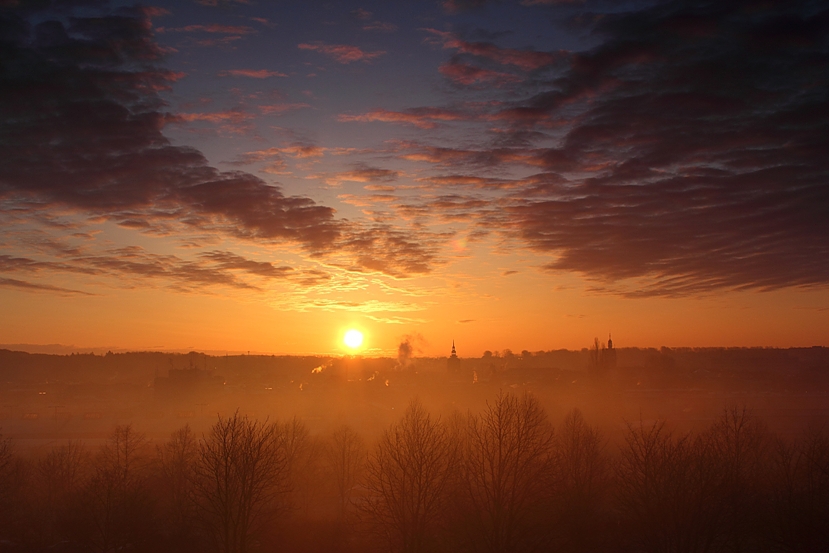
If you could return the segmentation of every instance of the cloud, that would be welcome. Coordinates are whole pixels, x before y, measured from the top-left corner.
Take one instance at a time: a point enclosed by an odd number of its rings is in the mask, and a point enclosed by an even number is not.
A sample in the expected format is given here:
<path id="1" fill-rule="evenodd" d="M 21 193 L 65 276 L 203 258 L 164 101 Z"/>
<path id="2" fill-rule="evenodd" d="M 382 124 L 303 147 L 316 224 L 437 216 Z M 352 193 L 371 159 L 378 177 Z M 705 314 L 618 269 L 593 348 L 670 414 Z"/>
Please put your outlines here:
<path id="1" fill-rule="evenodd" d="M 58 262 L 0 255 L 0 270 L 4 273 L 19 273 L 36 274 L 48 279 L 60 273 L 81 274 L 99 277 L 112 277 L 111 282 L 118 286 L 132 287 L 137 283 L 147 285 L 149 279 L 161 286 L 183 291 L 200 291 L 213 286 L 221 286 L 244 290 L 260 290 L 259 281 L 292 278 L 296 275 L 299 282 L 305 282 L 309 275 L 297 273 L 292 267 L 275 265 L 269 262 L 251 260 L 227 251 L 211 251 L 199 253 L 195 260 L 189 260 L 173 255 L 163 255 L 151 253 L 140 247 L 133 246 L 106 250 L 93 254 L 76 255 L 65 258 Z M 37 291 L 86 294 L 86 292 L 73 291 L 47 284 L 34 284 L 14 279 L 0 279 L 8 281 L 1 285 L 28 289 Z"/>
<path id="2" fill-rule="evenodd" d="M 263 70 L 242 69 L 237 70 L 228 70 L 219 72 L 219 76 L 224 76 L 245 77 L 261 79 L 272 77 L 287 77 L 287 75 L 281 72 L 262 69 Z"/>
<path id="3" fill-rule="evenodd" d="M 530 50 L 523 50 L 500 47 L 491 42 L 471 42 L 458 38 L 452 33 L 428 28 L 424 30 L 443 41 L 443 47 L 449 49 L 456 49 L 462 54 L 466 54 L 489 60 L 502 65 L 511 65 L 526 71 L 536 70 L 556 64 L 566 56 L 565 52 L 553 53 Z"/>
<path id="4" fill-rule="evenodd" d="M 335 45 L 318 42 L 316 43 L 304 43 L 298 44 L 298 48 L 304 50 L 316 51 L 332 58 L 336 61 L 342 64 L 348 64 L 358 61 L 368 62 L 384 54 L 384 51 L 379 51 L 367 52 L 356 46 L 348 45 Z"/>
<path id="5" fill-rule="evenodd" d="M 187 122 L 198 122 L 200 121 L 214 123 L 224 123 L 229 122 L 237 124 L 244 123 L 254 118 L 253 115 L 241 109 L 237 108 L 218 112 L 204 113 L 180 113 L 169 118 L 169 120 Z"/>
<path id="6" fill-rule="evenodd" d="M 235 165 L 242 165 L 256 163 L 266 161 L 272 163 L 278 163 L 281 169 L 286 166 L 282 156 L 288 156 L 295 159 L 312 159 L 322 157 L 328 149 L 311 144 L 300 144 L 296 143 L 280 147 L 273 147 L 262 150 L 251 151 L 241 155 L 230 164 Z"/>
<path id="7" fill-rule="evenodd" d="M 256 29 L 246 26 L 234 26 L 218 24 L 213 24 L 209 25 L 192 25 L 174 28 L 168 28 L 162 27 L 156 28 L 156 32 L 163 33 L 175 32 L 176 33 L 196 33 L 194 32 L 217 34 L 224 34 L 241 35 L 257 33 Z"/>
<path id="8" fill-rule="evenodd" d="M 492 0 L 444 0 L 441 4 L 446 12 L 452 14 L 475 10 L 479 9 L 492 2 Z"/>
<path id="9" fill-rule="evenodd" d="M 442 175 L 444 176 L 426 177 L 418 180 L 429 183 L 440 188 L 448 186 L 455 187 L 469 187 L 481 189 L 501 189 L 516 188 L 525 186 L 526 181 L 483 177 L 467 175 Z"/>
<path id="10" fill-rule="evenodd" d="M 216 264 L 217 268 L 224 270 L 239 270 L 254 275 L 270 278 L 283 278 L 294 270 L 291 266 L 275 266 L 269 262 L 262 262 L 247 259 L 231 252 L 223 251 L 213 251 L 201 254 L 200 257 L 205 260 L 210 261 Z"/>
<path id="11" fill-rule="evenodd" d="M 48 292 L 57 293 L 63 295 L 95 295 L 86 292 L 64 288 L 46 284 L 41 284 L 7 278 L 0 277 L 0 287 L 7 287 L 32 292 Z"/>
<path id="12" fill-rule="evenodd" d="M 360 20 L 371 20 L 373 13 L 363 8 L 359 8 L 351 12 L 353 16 Z"/>
<path id="13" fill-rule="evenodd" d="M 214 7 L 221 6 L 226 6 L 230 5 L 234 3 L 246 5 L 252 4 L 250 0 L 193 0 L 197 3 L 202 5 Z"/>
<path id="14" fill-rule="evenodd" d="M 396 155 L 402 159 L 431 163 L 439 166 L 467 168 L 494 167 L 510 164 L 533 166 L 543 166 L 546 162 L 541 156 L 543 152 L 528 149 L 516 148 L 467 149 L 435 146 L 412 142 L 399 142 L 395 150 Z"/>
<path id="15" fill-rule="evenodd" d="M 436 128 L 438 122 L 466 120 L 467 116 L 450 109 L 428 108 L 415 108 L 404 111 L 392 111 L 381 109 L 371 111 L 364 114 L 356 115 L 341 114 L 336 119 L 341 122 L 385 122 L 410 124 L 422 129 Z"/>
<path id="16" fill-rule="evenodd" d="M 237 239 L 265 247 L 290 244 L 315 258 L 358 272 L 379 272 L 400 278 L 429 272 L 438 261 L 440 237 L 421 230 L 335 219 L 335 210 L 304 196 L 284 194 L 281 188 L 245 171 L 221 171 L 209 165 L 203 154 L 192 147 L 173 145 L 161 131 L 170 122 L 209 123 L 237 128 L 248 124 L 253 116 L 243 109 L 170 114 L 159 93 L 179 77 L 159 66 L 166 52 L 153 41 L 153 28 L 145 11 L 120 8 L 115 13 L 87 11 L 73 18 L 55 17 L 40 11 L 33 26 L 19 13 L 0 12 L 0 35 L 10 67 L 0 83 L 2 89 L 0 147 L 0 216 L 5 224 L 28 218 L 31 224 L 47 225 L 40 215 L 59 212 L 67 219 L 95 225 L 114 224 L 138 233 L 177 237 L 189 244 Z M 201 254 L 191 247 L 189 257 L 162 255 L 134 247 L 109 250 L 52 253 L 47 262 L 32 256 L 6 256 L 3 273 L 38 274 L 38 283 L 19 278 L 6 278 L 3 286 L 61 293 L 75 292 L 55 285 L 50 275 L 69 273 L 88 278 L 102 277 L 114 285 L 131 285 L 149 279 L 160 286 L 189 291 L 219 286 L 256 291 L 270 279 L 281 279 L 301 285 L 315 285 L 329 278 L 326 274 L 292 269 L 224 252 Z M 269 163 L 264 171 L 283 172 L 286 158 L 314 159 L 326 150 L 312 144 L 298 143 L 252 153 L 247 160 Z M 359 164 L 341 176 L 361 182 L 388 182 L 397 178 L 398 172 Z M 2 247 L 7 251 L 30 251 L 30 245 L 9 234 Z M 231 27 L 188 27 L 189 31 L 220 33 L 239 30 Z M 352 151 L 338 148 L 335 155 Z M 81 232 L 75 227 L 60 232 Z"/>
<path id="17" fill-rule="evenodd" d="M 311 107 L 310 104 L 304 103 L 280 103 L 276 104 L 264 105 L 257 106 L 264 115 L 271 115 L 275 114 L 280 115 L 288 112 Z"/>
<path id="18" fill-rule="evenodd" d="M 365 270 L 384 273 L 391 276 L 400 277 L 428 273 L 437 262 L 437 241 L 423 232 L 413 232 L 383 224 L 384 225 L 360 225 L 350 230 L 340 243 L 339 247 L 353 256 L 356 264 L 349 269 L 361 272 Z"/>
<path id="19" fill-rule="evenodd" d="M 546 187 L 547 199 L 521 201 L 507 210 L 522 237 L 534 250 L 552 255 L 547 270 L 579 272 L 596 281 L 596 290 L 638 297 L 654 295 L 678 296 L 700 294 L 720 289 L 771 289 L 829 284 L 829 246 L 825 214 L 829 212 L 829 119 L 823 116 L 829 92 L 827 37 L 829 30 L 827 11 L 815 11 L 808 2 L 756 4 L 749 2 L 711 3 L 674 2 L 600 18 L 593 33 L 602 40 L 594 49 L 572 55 L 569 68 L 548 90 L 512 108 L 525 114 L 524 124 L 540 124 L 566 111 L 579 113 L 569 123 L 561 146 L 534 153 L 534 160 L 552 172 L 569 174 L 566 181 Z"/>
<path id="20" fill-rule="evenodd" d="M 485 69 L 456 61 L 452 61 L 440 66 L 439 71 L 448 78 L 457 83 L 465 85 L 471 85 L 481 83 L 492 83 L 498 85 L 517 82 L 522 79 L 512 74 Z"/>
<path id="21" fill-rule="evenodd" d="M 372 21 L 362 26 L 363 31 L 373 31 L 387 33 L 391 33 L 397 31 L 398 27 L 393 24 L 388 22 Z"/>
<path id="22" fill-rule="evenodd" d="M 168 86 L 174 76 L 157 66 L 164 53 L 153 41 L 148 18 L 140 11 L 120 11 L 116 14 L 74 18 L 65 23 L 58 19 L 43 18 L 32 28 L 21 18 L 4 14 L 2 30 L 7 59 L 18 61 L 4 77 L 0 118 L 5 122 L 0 144 L 4 152 L 0 165 L 0 192 L 5 210 L 18 212 L 60 209 L 147 228 L 211 231 L 268 243 L 291 242 L 312 250 L 323 250 L 331 245 L 340 233 L 340 223 L 334 219 L 334 210 L 301 196 L 285 196 L 280 189 L 250 174 L 236 171 L 222 172 L 210 166 L 200 151 L 171 144 L 161 131 L 169 120 L 244 123 L 250 115 L 240 110 L 204 114 L 196 113 L 168 116 L 158 92 Z"/>
<path id="23" fill-rule="evenodd" d="M 351 171 L 341 172 L 325 179 L 328 184 L 338 184 L 343 181 L 358 182 L 381 182 L 386 183 L 395 181 L 400 176 L 400 172 L 392 170 L 383 169 L 362 164 L 357 164 Z"/>
<path id="24" fill-rule="evenodd" d="M 541 5 L 548 5 L 571 4 L 577 4 L 584 3 L 585 0 L 522 0 L 521 4 L 526 6 Z"/>

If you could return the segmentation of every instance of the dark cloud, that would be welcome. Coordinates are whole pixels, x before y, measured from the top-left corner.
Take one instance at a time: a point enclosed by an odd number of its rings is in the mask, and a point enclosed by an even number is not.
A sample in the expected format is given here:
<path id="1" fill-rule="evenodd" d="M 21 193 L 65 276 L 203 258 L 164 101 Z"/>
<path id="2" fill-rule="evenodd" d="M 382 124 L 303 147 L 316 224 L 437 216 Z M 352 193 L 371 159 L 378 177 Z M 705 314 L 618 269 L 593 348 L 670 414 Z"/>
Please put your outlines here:
<path id="1" fill-rule="evenodd" d="M 521 82 L 506 86 L 518 100 L 496 90 L 494 100 L 464 114 L 468 120 L 497 122 L 496 141 L 473 149 L 400 142 L 395 153 L 402 158 L 454 169 L 453 174 L 428 178 L 426 182 L 482 187 L 499 183 L 487 171 L 508 166 L 538 168 L 541 173 L 506 183 L 513 191 L 502 199 L 501 231 L 516 232 L 532 249 L 552 256 L 546 270 L 579 272 L 596 281 L 596 289 L 633 296 L 698 294 L 719 289 L 765 289 L 829 284 L 829 155 L 829 9 L 817 2 L 716 2 L 684 0 L 668 2 L 599 17 L 574 16 L 583 24 L 589 20 L 597 47 L 570 55 L 503 49 L 490 42 L 469 42 L 439 30 L 430 33 L 465 57 L 525 69 L 552 67 L 556 77 L 527 73 Z M 558 136 L 556 147 L 539 146 L 547 134 Z M 467 80 L 475 82 L 474 66 Z"/>
<path id="2" fill-rule="evenodd" d="M 63 295 L 95 295 L 86 292 L 64 288 L 46 284 L 41 284 L 28 282 L 15 279 L 0 277 L 0 287 L 5 287 L 32 292 L 45 292 L 57 293 Z"/>
<path id="3" fill-rule="evenodd" d="M 385 33 L 392 33 L 398 30 L 398 26 L 390 22 L 372 21 L 364 25 L 362 28 L 365 31 L 373 31 Z"/>
<path id="4" fill-rule="evenodd" d="M 441 41 L 444 48 L 457 50 L 461 54 L 483 61 L 487 60 L 496 64 L 515 67 L 525 71 L 532 71 L 551 66 L 566 58 L 566 52 L 558 52 L 554 53 L 525 49 L 502 48 L 490 41 L 471 41 L 465 40 L 452 33 L 428 28 L 423 30 L 431 34 L 437 40 Z"/>
<path id="5" fill-rule="evenodd" d="M 494 3 L 494 0 L 444 0 L 441 4 L 446 12 L 452 14 L 462 12 L 477 10 L 481 9 L 489 3 Z"/>
<path id="6" fill-rule="evenodd" d="M 257 33 L 255 29 L 245 26 L 233 26 L 218 24 L 212 24 L 210 25 L 191 25 L 183 27 L 173 28 L 168 28 L 160 27 L 155 30 L 160 33 L 171 32 L 198 33 L 225 34 L 240 35 Z"/>
<path id="7" fill-rule="evenodd" d="M 143 10 L 104 11 L 98 16 L 48 19 L 40 15 L 35 23 L 28 21 L 23 10 L 1 10 L 0 15 L 0 41 L 3 69 L 0 79 L 0 121 L 0 146 L 4 152 L 0 160 L 0 198 L 8 209 L 36 211 L 58 207 L 118 221 L 132 228 L 151 227 L 159 223 L 196 226 L 256 240 L 296 242 L 314 251 L 330 247 L 340 232 L 333 210 L 304 197 L 286 197 L 281 190 L 246 172 L 221 172 L 208 165 L 203 155 L 192 148 L 173 146 L 160 131 L 170 118 L 158 94 L 178 77 L 158 66 L 164 52 L 152 41 L 150 21 Z M 236 112 L 227 117 L 245 117 Z"/>
<path id="8" fill-rule="evenodd" d="M 386 183 L 395 181 L 399 177 L 400 173 L 396 171 L 374 167 L 364 164 L 355 164 L 351 171 L 336 174 L 336 180 L 346 180 L 356 182 L 382 182 Z"/>
<path id="9" fill-rule="evenodd" d="M 200 258 L 213 262 L 217 268 L 224 270 L 239 270 L 254 275 L 270 278 L 283 278 L 294 270 L 291 266 L 275 266 L 269 262 L 262 262 L 247 259 L 231 252 L 223 251 L 213 251 L 201 254 Z"/>
<path id="10" fill-rule="evenodd" d="M 349 267 L 402 277 L 429 272 L 437 250 L 433 238 L 422 239 L 420 232 L 334 220 L 333 210 L 304 197 L 288 197 L 252 174 L 239 171 L 222 172 L 208 165 L 203 155 L 192 148 L 172 146 L 161 131 L 170 121 L 246 125 L 253 115 L 241 109 L 207 113 L 167 114 L 159 93 L 180 76 L 161 69 L 163 51 L 154 43 L 148 13 L 140 10 L 101 11 L 99 15 L 75 18 L 38 16 L 36 25 L 26 20 L 22 11 L 0 11 L 0 46 L 3 56 L 0 144 L 5 152 L 0 164 L 0 195 L 5 209 L 34 214 L 56 209 L 90 217 L 99 223 L 108 220 L 130 230 L 168 234 L 177 232 L 218 233 L 263 243 L 293 242 L 320 256 L 342 251 L 350 256 Z M 291 268 L 245 259 L 229 252 L 207 252 L 190 259 L 150 253 L 140 248 L 124 248 L 47 262 L 6 255 L 0 267 L 5 272 L 52 273 L 66 272 L 117 278 L 121 284 L 147 280 L 184 291 L 217 286 L 257 290 L 257 278 L 282 278 L 293 275 Z M 285 168 L 279 154 L 300 158 L 321 155 L 321 148 L 305 145 L 252 153 L 248 161 L 270 161 L 269 170 L 280 171 Z M 398 178 L 398 172 L 360 165 L 341 177 L 368 182 L 388 182 Z M 379 55 L 340 45 L 313 45 L 315 49 L 347 62 Z M 253 32 L 249 28 L 215 25 L 166 29 L 171 32 L 226 34 Z M 307 271 L 296 277 L 298 282 L 313 285 L 324 281 L 329 275 Z M 422 109 L 413 115 L 440 121 L 448 115 Z M 23 280 L 11 279 L 5 285 L 26 286 Z M 58 291 L 57 287 L 30 285 L 33 289 Z"/>
<path id="11" fill-rule="evenodd" d="M 344 64 L 349 64 L 357 61 L 368 62 L 386 53 L 383 51 L 365 51 L 358 47 L 353 45 L 337 44 L 327 44 L 319 42 L 313 43 L 300 43 L 297 47 L 302 50 L 316 51 L 332 58 L 339 63 Z"/>
<path id="12" fill-rule="evenodd" d="M 428 273 L 437 262 L 437 237 L 429 237 L 425 232 L 413 232 L 395 228 L 389 225 L 364 225 L 352 229 L 340 244 L 341 248 L 353 256 L 357 264 L 355 270 L 365 270 L 381 272 L 393 276 L 404 277 L 414 274 Z"/>
<path id="13" fill-rule="evenodd" d="M 158 286 L 171 288 L 181 291 L 198 291 L 215 286 L 222 286 L 244 290 L 260 290 L 259 283 L 274 280 L 295 278 L 302 285 L 311 285 L 325 279 L 327 275 L 319 271 L 299 272 L 288 266 L 278 266 L 268 262 L 252 260 L 227 251 L 210 251 L 199 254 L 196 260 L 183 259 L 177 256 L 154 254 L 136 246 L 108 250 L 99 254 L 71 256 L 59 261 L 42 261 L 29 258 L 0 255 L 0 273 L 21 273 L 46 277 L 63 273 L 113 277 L 119 286 L 134 286 L 137 282 L 144 286 L 151 282 Z M 6 279 L 4 286 L 14 286 L 35 291 L 51 291 L 85 293 L 44 284 L 32 284 L 14 279 Z"/>
<path id="14" fill-rule="evenodd" d="M 276 76 L 281 77 L 286 77 L 286 74 L 276 71 L 264 69 L 260 69 L 256 70 L 252 69 L 238 69 L 219 72 L 219 76 L 248 77 L 250 78 L 263 79 Z"/>
<path id="15" fill-rule="evenodd" d="M 373 110 L 363 114 L 355 115 L 343 114 L 338 116 L 338 120 L 342 122 L 386 122 L 410 124 L 422 129 L 436 128 L 438 122 L 469 120 L 470 116 L 455 110 L 425 107 L 427 108 L 414 108 L 403 111 L 394 111 L 382 109 Z"/>
<path id="16" fill-rule="evenodd" d="M 595 31 L 604 41 L 595 49 L 573 56 L 570 70 L 557 81 L 555 89 L 513 109 L 525 110 L 526 121 L 542 122 L 578 105 L 580 112 L 560 148 L 547 150 L 536 159 L 552 171 L 580 172 L 583 177 L 547 189 L 554 199 L 526 203 L 511 209 L 521 233 L 533 248 L 556 255 L 548 269 L 580 272 L 604 282 L 603 289 L 634 295 L 691 295 L 719 288 L 775 288 L 829 283 L 829 186 L 829 33 L 829 10 L 812 2 L 668 2 L 644 10 L 603 17 Z M 636 285 L 620 285 L 623 279 L 637 279 Z"/>
<path id="17" fill-rule="evenodd" d="M 488 84 L 498 86 L 512 82 L 517 82 L 521 80 L 519 77 L 511 74 L 482 68 L 456 60 L 453 60 L 448 63 L 442 65 L 439 70 L 443 75 L 456 83 L 464 85 Z"/>

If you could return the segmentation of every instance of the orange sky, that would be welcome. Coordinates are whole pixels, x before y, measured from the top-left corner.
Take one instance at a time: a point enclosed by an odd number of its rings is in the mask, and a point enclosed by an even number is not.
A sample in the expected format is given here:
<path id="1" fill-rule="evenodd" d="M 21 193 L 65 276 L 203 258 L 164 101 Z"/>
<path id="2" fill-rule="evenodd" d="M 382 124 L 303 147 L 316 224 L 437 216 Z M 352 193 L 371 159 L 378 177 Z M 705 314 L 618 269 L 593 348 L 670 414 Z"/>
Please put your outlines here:
<path id="1" fill-rule="evenodd" d="M 612 333 L 616 346 L 829 346 L 829 256 L 825 215 L 829 212 L 829 124 L 823 115 L 829 86 L 825 45 L 814 32 L 816 15 L 798 4 L 762 5 L 749 13 L 731 5 L 700 7 L 588 2 L 332 3 L 160 2 L 157 8 L 101 6 L 68 14 L 19 7 L 8 40 L 10 70 L 3 73 L 0 148 L 0 343 L 148 350 L 248 351 L 291 354 L 346 354 L 341 336 L 352 327 L 365 333 L 364 355 L 393 355 L 407 338 L 420 356 L 447 355 L 454 339 L 460 356 L 480 356 L 482 351 L 580 349 Z"/>

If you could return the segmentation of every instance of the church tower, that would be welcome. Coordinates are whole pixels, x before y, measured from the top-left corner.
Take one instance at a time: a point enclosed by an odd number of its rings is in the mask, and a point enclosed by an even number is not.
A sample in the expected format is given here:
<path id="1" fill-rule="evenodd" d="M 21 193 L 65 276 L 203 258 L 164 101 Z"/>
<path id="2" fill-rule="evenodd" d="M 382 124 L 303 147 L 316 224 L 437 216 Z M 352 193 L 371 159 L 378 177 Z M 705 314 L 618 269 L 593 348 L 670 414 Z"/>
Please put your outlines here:
<path id="1" fill-rule="evenodd" d="M 616 351 L 613 347 L 613 343 L 610 333 L 607 344 L 607 349 L 603 353 L 603 364 L 605 369 L 615 369 L 617 364 Z"/>
<path id="2" fill-rule="evenodd" d="M 460 359 L 457 355 L 454 341 L 453 339 L 451 354 L 447 361 L 447 370 L 450 372 L 460 372 Z"/>

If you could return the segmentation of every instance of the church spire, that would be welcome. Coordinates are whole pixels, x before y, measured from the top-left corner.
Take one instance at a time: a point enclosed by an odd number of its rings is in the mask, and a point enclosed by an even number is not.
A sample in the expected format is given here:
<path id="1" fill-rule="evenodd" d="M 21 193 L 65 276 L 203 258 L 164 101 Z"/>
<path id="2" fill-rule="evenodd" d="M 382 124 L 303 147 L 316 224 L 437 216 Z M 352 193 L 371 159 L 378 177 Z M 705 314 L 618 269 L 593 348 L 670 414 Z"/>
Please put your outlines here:
<path id="1" fill-rule="evenodd" d="M 451 354 L 447 361 L 447 367 L 450 372 L 458 372 L 460 369 L 460 360 L 457 355 L 454 341 L 453 339 Z"/>

